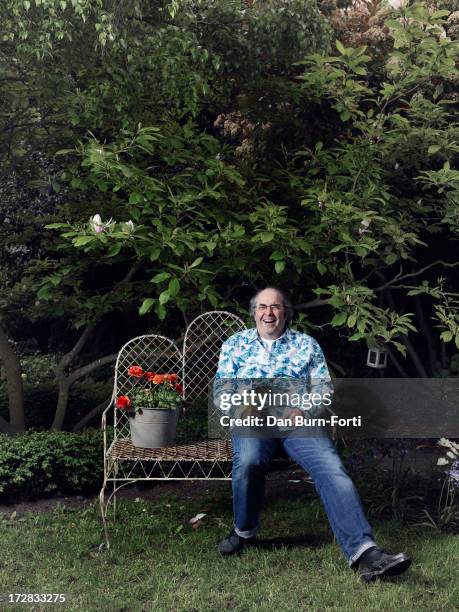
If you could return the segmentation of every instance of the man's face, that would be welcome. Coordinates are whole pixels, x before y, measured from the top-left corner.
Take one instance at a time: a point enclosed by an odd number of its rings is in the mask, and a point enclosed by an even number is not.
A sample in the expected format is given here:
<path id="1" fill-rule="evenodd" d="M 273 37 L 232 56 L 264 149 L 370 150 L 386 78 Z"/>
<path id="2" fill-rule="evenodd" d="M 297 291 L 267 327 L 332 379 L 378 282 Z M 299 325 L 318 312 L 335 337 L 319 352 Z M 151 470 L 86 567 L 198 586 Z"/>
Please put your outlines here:
<path id="1" fill-rule="evenodd" d="M 257 296 L 255 308 L 255 319 L 258 332 L 261 338 L 274 340 L 281 336 L 284 330 L 286 321 L 285 314 L 285 308 L 282 295 L 273 289 L 265 289 Z"/>

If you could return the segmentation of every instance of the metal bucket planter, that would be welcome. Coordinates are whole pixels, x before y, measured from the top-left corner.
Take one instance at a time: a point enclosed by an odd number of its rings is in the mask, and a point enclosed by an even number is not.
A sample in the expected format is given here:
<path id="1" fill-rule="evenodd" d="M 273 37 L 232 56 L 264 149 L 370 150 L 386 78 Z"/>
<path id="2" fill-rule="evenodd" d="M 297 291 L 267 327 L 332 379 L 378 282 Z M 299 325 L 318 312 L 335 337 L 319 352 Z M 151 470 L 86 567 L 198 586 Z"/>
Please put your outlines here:
<path id="1" fill-rule="evenodd" d="M 159 409 L 141 408 L 139 412 L 134 415 L 129 417 L 131 433 L 132 444 L 137 447 L 146 448 L 157 448 L 174 445 L 176 437 L 176 426 L 180 408 L 172 409 Z"/>

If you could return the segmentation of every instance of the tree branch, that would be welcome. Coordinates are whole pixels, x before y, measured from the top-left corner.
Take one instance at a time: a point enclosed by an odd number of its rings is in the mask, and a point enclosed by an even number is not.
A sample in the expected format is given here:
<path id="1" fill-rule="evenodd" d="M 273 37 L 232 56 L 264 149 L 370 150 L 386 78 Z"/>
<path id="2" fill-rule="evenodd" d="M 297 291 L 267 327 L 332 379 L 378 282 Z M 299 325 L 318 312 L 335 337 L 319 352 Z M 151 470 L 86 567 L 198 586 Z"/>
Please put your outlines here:
<path id="1" fill-rule="evenodd" d="M 101 312 L 95 318 L 95 319 L 88 324 L 73 348 L 66 354 L 62 358 L 58 366 L 59 369 L 63 369 L 69 365 L 80 353 L 89 336 L 92 332 L 102 316 Z M 133 265 L 123 279 L 108 294 L 115 294 L 119 287 L 129 282 L 137 271 L 140 265 L 140 261 Z"/>
<path id="2" fill-rule="evenodd" d="M 73 371 L 67 378 L 69 385 L 71 385 L 77 380 L 87 375 L 101 366 L 112 362 L 116 360 L 118 353 L 115 353 L 110 355 L 100 358 L 84 366 Z"/>
<path id="3" fill-rule="evenodd" d="M 75 359 L 81 351 L 89 336 L 95 328 L 96 324 L 96 320 L 87 325 L 85 329 L 76 343 L 72 349 L 67 353 L 63 356 L 58 365 L 58 368 L 63 370 L 66 367 Z"/>
<path id="4" fill-rule="evenodd" d="M 80 430 L 99 413 L 106 409 L 110 404 L 112 399 L 112 395 L 108 400 L 105 400 L 98 405 L 94 408 L 87 414 L 73 427 L 72 431 L 76 433 Z"/>
<path id="5" fill-rule="evenodd" d="M 59 392 L 55 415 L 53 420 L 52 429 L 60 430 L 64 422 L 67 408 L 70 386 L 78 379 L 86 375 L 105 363 L 110 363 L 116 359 L 117 354 L 113 354 L 96 360 L 91 363 L 76 370 L 67 376 L 65 373 L 65 369 L 81 351 L 85 343 L 103 315 L 100 311 L 96 316 L 86 327 L 84 331 L 71 351 L 63 356 L 55 370 L 59 386 Z M 115 293 L 119 290 L 120 286 L 130 281 L 140 265 L 140 261 L 137 261 L 130 269 L 123 279 L 109 293 L 109 295 Z"/>
<path id="6" fill-rule="evenodd" d="M 374 289 L 374 291 L 381 291 L 389 287 L 394 284 L 394 283 L 407 278 L 411 278 L 417 276 L 421 274 L 427 270 L 435 266 L 440 264 L 446 267 L 454 267 L 459 266 L 459 262 L 445 262 L 441 260 L 432 263 L 415 272 L 406 274 L 400 277 L 400 273 L 395 276 L 392 280 L 388 281 L 384 284 Z"/>
<path id="7" fill-rule="evenodd" d="M 316 298 L 314 300 L 307 302 L 294 305 L 294 309 L 297 310 L 303 310 L 311 308 L 318 307 L 329 304 L 329 300 L 327 299 Z"/>

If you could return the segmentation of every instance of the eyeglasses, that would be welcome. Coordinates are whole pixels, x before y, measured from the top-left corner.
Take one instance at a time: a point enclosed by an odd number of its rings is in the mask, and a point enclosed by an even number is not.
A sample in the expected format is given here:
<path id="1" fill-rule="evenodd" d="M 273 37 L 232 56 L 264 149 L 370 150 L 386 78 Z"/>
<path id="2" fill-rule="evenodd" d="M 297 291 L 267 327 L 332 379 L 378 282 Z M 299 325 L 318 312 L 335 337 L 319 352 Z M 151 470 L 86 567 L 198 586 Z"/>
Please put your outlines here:
<path id="1" fill-rule="evenodd" d="M 268 305 L 264 304 L 261 304 L 257 305 L 256 310 L 259 312 L 264 312 L 270 309 L 274 312 L 278 312 L 284 308 L 283 305 L 279 304 L 274 304 Z"/>

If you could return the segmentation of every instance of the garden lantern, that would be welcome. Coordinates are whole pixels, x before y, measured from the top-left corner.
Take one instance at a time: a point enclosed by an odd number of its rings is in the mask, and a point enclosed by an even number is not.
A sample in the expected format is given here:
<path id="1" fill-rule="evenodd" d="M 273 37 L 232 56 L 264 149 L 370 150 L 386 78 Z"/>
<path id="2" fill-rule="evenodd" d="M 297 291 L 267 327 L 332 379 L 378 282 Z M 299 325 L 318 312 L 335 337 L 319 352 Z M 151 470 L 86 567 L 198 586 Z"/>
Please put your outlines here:
<path id="1" fill-rule="evenodd" d="M 387 363 L 388 353 L 384 348 L 376 347 L 371 347 L 368 349 L 367 360 L 366 365 L 373 368 L 382 369 L 387 367 Z"/>

